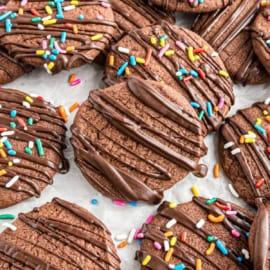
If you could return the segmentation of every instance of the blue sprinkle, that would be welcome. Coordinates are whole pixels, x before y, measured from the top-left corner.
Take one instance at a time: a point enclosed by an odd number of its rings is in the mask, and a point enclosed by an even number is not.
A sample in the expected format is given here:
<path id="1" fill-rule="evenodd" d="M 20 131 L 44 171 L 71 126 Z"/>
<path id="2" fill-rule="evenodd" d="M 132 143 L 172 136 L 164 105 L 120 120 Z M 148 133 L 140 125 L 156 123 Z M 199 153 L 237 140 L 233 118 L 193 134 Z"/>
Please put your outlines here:
<path id="1" fill-rule="evenodd" d="M 238 256 L 237 259 L 239 262 L 243 262 L 243 258 L 240 256 Z"/>
<path id="2" fill-rule="evenodd" d="M 254 127 L 256 130 L 262 134 L 266 134 L 265 128 L 264 130 L 261 126 L 255 124 Z"/>
<path id="3" fill-rule="evenodd" d="M 203 4 L 204 2 L 204 0 L 199 0 L 199 4 Z"/>
<path id="4" fill-rule="evenodd" d="M 64 15 L 62 14 L 56 14 L 56 18 L 59 19 L 64 19 Z"/>
<path id="5" fill-rule="evenodd" d="M 200 105 L 198 103 L 194 102 L 190 102 L 190 104 L 193 108 L 198 109 L 200 108 Z"/>
<path id="6" fill-rule="evenodd" d="M 247 232 L 245 234 L 247 239 L 248 237 L 249 239 L 249 232 Z"/>
<path id="7" fill-rule="evenodd" d="M 211 102 L 207 102 L 206 106 L 207 104 L 207 110 L 209 117 L 212 117 L 213 115 L 212 105 Z"/>
<path id="8" fill-rule="evenodd" d="M 79 20 L 84 20 L 84 15 L 82 14 L 81 13 L 78 17 Z"/>
<path id="9" fill-rule="evenodd" d="M 8 139 L 7 139 L 3 142 L 5 146 L 5 147 L 10 150 L 12 149 L 12 146 Z"/>
<path id="10" fill-rule="evenodd" d="M 198 77 L 199 75 L 196 71 L 192 70 L 190 70 L 190 75 L 193 77 Z"/>
<path id="11" fill-rule="evenodd" d="M 130 206 L 134 206 L 134 207 L 138 205 L 138 202 L 134 201 L 136 202 L 130 202 L 129 204 Z"/>
<path id="12" fill-rule="evenodd" d="M 15 19 L 17 17 L 17 13 L 13 12 L 10 17 L 12 18 L 10 19 Z"/>
<path id="13" fill-rule="evenodd" d="M 10 117 L 15 118 L 17 115 L 17 111 L 16 110 L 12 110 L 10 113 Z"/>
<path id="14" fill-rule="evenodd" d="M 134 66 L 132 67 L 136 66 L 136 58 L 134 56 L 130 56 L 130 62 L 131 66 Z"/>
<path id="15" fill-rule="evenodd" d="M 60 39 L 61 43 L 65 43 L 67 35 L 67 33 L 66 32 L 62 32 L 61 35 Z"/>
<path id="16" fill-rule="evenodd" d="M 45 53 L 45 54 L 42 55 L 42 58 L 45 60 L 47 60 L 49 55 Z"/>
<path id="17" fill-rule="evenodd" d="M 11 156 L 15 156 L 16 155 L 16 151 L 11 149 L 9 150 L 8 151 L 8 155 Z"/>
<path id="18" fill-rule="evenodd" d="M 179 81 L 182 81 L 183 80 L 183 76 L 179 76 L 177 77 Z"/>
<path id="19" fill-rule="evenodd" d="M 121 76 L 124 72 L 126 68 L 127 66 L 128 68 L 129 63 L 127 62 L 125 62 L 119 69 L 117 72 L 117 76 Z"/>
<path id="20" fill-rule="evenodd" d="M 266 43 L 269 48 L 270 48 L 270 40 L 267 40 Z"/>
<path id="21" fill-rule="evenodd" d="M 2 21 L 9 17 L 12 13 L 12 11 L 8 11 L 6 12 L 0 16 L 0 21 Z"/>
<path id="22" fill-rule="evenodd" d="M 58 58 L 54 55 L 52 54 L 48 56 L 50 57 L 48 58 L 52 61 L 54 61 Z"/>
<path id="23" fill-rule="evenodd" d="M 179 72 L 183 73 L 181 74 L 183 75 L 187 75 L 188 73 L 186 69 L 182 68 L 183 69 L 179 69 Z"/>
<path id="24" fill-rule="evenodd" d="M 174 269 L 175 270 L 182 270 L 186 268 L 184 264 L 179 264 L 175 266 Z"/>
<path id="25" fill-rule="evenodd" d="M 93 205 L 97 205 L 98 204 L 98 200 L 96 199 L 92 199 L 91 202 Z"/>
<path id="26" fill-rule="evenodd" d="M 228 251 L 220 240 L 217 240 L 216 243 L 217 248 L 218 248 L 223 255 L 228 255 Z"/>
<path id="27" fill-rule="evenodd" d="M 160 40 L 162 40 L 166 41 L 168 39 L 168 35 L 165 35 L 161 37 Z"/>
<path id="28" fill-rule="evenodd" d="M 63 19 L 64 17 L 62 9 L 61 2 L 57 1 L 56 3 L 55 1 L 56 5 L 57 13 L 56 18 L 59 19 Z"/>
<path id="29" fill-rule="evenodd" d="M 59 50 L 58 49 L 54 49 L 51 51 L 54 55 L 58 55 L 59 54 Z"/>
<path id="30" fill-rule="evenodd" d="M 5 24 L 5 29 L 7 33 L 10 33 L 11 32 L 12 24 L 10 20 L 11 19 L 6 19 Z"/>
<path id="31" fill-rule="evenodd" d="M 142 239 L 138 239 L 138 244 L 141 245 L 142 243 Z"/>

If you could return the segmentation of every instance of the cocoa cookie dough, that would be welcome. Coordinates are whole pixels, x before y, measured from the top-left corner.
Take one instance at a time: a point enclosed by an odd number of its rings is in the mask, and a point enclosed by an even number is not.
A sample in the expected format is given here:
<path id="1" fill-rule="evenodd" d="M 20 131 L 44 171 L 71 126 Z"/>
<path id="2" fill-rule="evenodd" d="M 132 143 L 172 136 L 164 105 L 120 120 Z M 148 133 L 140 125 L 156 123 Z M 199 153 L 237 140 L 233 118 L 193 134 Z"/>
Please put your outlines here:
<path id="1" fill-rule="evenodd" d="M 257 103 L 251 107 L 243 110 L 239 110 L 234 116 L 227 119 L 225 123 L 221 128 L 220 135 L 219 151 L 223 169 L 225 173 L 233 183 L 236 190 L 243 199 L 247 201 L 250 205 L 255 206 L 256 199 L 269 196 L 270 188 L 270 162 L 269 158 L 270 154 L 270 146 L 269 142 L 270 138 L 270 116 L 268 115 L 270 111 L 270 101 L 268 98 L 265 102 Z"/>
<path id="2" fill-rule="evenodd" d="M 270 6 L 269 4 L 266 8 L 262 8 L 262 9 L 256 18 L 252 26 L 252 42 L 254 49 L 255 52 L 259 59 L 266 69 L 269 74 L 270 74 Z"/>
<path id="3" fill-rule="evenodd" d="M 191 102 L 192 106 L 197 110 L 198 117 L 205 125 L 209 132 L 213 130 L 217 130 L 224 118 L 227 114 L 234 100 L 234 96 L 232 88 L 232 82 L 220 58 L 211 56 L 215 51 L 202 39 L 196 34 L 184 28 L 173 25 L 163 21 L 161 25 L 154 26 L 132 31 L 113 46 L 109 54 L 105 74 L 105 83 L 109 85 L 126 79 L 131 74 L 147 79 L 162 81 L 167 84 L 176 89 Z"/>
<path id="4" fill-rule="evenodd" d="M 153 3 L 162 7 L 166 10 L 181 12 L 188 12 L 197 13 L 208 12 L 216 10 L 224 7 L 233 3 L 236 0 L 152 0 Z"/>
<path id="5" fill-rule="evenodd" d="M 102 90 L 94 90 L 90 92 L 88 100 L 82 104 L 71 127 L 72 135 L 71 141 L 74 148 L 76 162 L 88 182 L 104 195 L 114 200 L 131 201 L 144 201 L 155 204 L 160 202 L 163 196 L 163 192 L 185 177 L 189 172 L 193 172 L 202 177 L 207 174 L 207 166 L 198 163 L 200 158 L 206 154 L 207 149 L 203 142 L 205 131 L 197 117 L 196 113 L 183 96 L 172 88 L 165 84 L 152 81 L 147 81 L 131 76 L 127 81 Z"/>
<path id="6" fill-rule="evenodd" d="M 0 24 L 1 30 L 0 43 L 14 59 L 24 62 L 33 66 L 43 66 L 50 73 L 56 73 L 64 69 L 70 69 L 87 63 L 91 63 L 109 43 L 114 33 L 116 25 L 114 21 L 113 13 L 107 0 L 102 0 L 62 1 L 58 0 L 50 1 L 18 1 L 12 0 L 7 2 L 6 7 L 0 14 Z"/>
<path id="7" fill-rule="evenodd" d="M 117 255 L 110 233 L 103 223 L 93 216 L 91 213 L 75 204 L 56 198 L 53 201 L 33 210 L 32 212 L 19 214 L 18 219 L 2 233 L 0 235 L 0 269 L 21 269 L 74 270 L 88 269 L 99 270 L 120 270 L 120 260 Z"/>
<path id="8" fill-rule="evenodd" d="M 258 11 L 260 4 L 260 0 L 237 0 L 232 4 L 223 9 L 207 14 L 200 14 L 195 21 L 192 29 L 199 34 L 203 38 L 211 44 L 223 61 L 228 71 L 235 82 L 246 84 L 258 84 L 268 82 L 270 81 L 270 77 L 263 66 L 258 59 L 254 52 L 251 39 L 251 25 Z"/>
<path id="9" fill-rule="evenodd" d="M 242 208 L 229 202 L 217 198 L 207 199 L 200 197 L 194 197 L 191 202 L 176 205 L 175 203 L 164 202 L 158 209 L 157 214 L 150 224 L 146 224 L 142 227 L 142 231 L 141 235 L 143 236 L 141 248 L 136 254 L 136 259 L 142 264 L 141 269 L 165 269 L 196 269 L 219 270 L 253 269 L 252 265 L 249 259 L 248 242 L 248 236 L 253 218 L 253 214 Z"/>
<path id="10" fill-rule="evenodd" d="M 48 185 L 53 183 L 53 177 L 56 172 L 62 173 L 66 173 L 69 167 L 69 163 L 65 158 L 63 152 L 65 148 L 65 135 L 66 131 L 65 124 L 61 117 L 58 115 L 57 108 L 45 101 L 39 96 L 31 96 L 25 93 L 15 90 L 5 89 L 1 89 L 0 94 L 0 199 L 0 208 L 4 208 L 31 197 L 39 197 L 43 189 Z"/>

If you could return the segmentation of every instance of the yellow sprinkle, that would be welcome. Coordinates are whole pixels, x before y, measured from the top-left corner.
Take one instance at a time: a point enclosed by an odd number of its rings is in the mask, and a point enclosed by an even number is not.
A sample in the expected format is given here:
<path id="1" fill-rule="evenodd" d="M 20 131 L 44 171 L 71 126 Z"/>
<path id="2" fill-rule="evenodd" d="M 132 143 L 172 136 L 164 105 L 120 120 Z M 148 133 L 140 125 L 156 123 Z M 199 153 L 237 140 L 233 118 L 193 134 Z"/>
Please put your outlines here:
<path id="1" fill-rule="evenodd" d="M 175 246 L 175 245 L 177 241 L 177 237 L 172 237 L 170 240 L 170 244 L 171 246 Z"/>
<path id="2" fill-rule="evenodd" d="M 240 144 L 244 144 L 245 140 L 245 139 L 244 135 L 241 135 L 239 141 Z"/>
<path id="3" fill-rule="evenodd" d="M 0 147 L 1 149 L 4 145 L 1 141 L 0 143 Z"/>
<path id="4" fill-rule="evenodd" d="M 73 5 L 78 5 L 79 3 L 79 1 L 71 1 L 70 4 Z"/>
<path id="5" fill-rule="evenodd" d="M 51 19 L 49 20 L 43 21 L 43 24 L 46 25 L 51 25 L 56 23 L 58 21 L 55 19 Z"/>
<path id="6" fill-rule="evenodd" d="M 229 75 L 226 71 L 222 70 L 220 70 L 219 73 L 219 75 L 224 77 L 227 78 L 229 77 Z"/>
<path id="7" fill-rule="evenodd" d="M 73 46 L 68 46 L 66 49 L 67 52 L 70 52 L 75 50 L 75 47 Z"/>
<path id="8" fill-rule="evenodd" d="M 78 34 L 78 29 L 77 25 L 73 25 L 73 32 L 74 34 Z"/>
<path id="9" fill-rule="evenodd" d="M 23 15 L 24 13 L 24 12 L 23 8 L 19 8 L 18 13 L 19 15 Z"/>
<path id="10" fill-rule="evenodd" d="M 150 42 L 152 45 L 156 45 L 157 41 L 158 40 L 154 37 L 153 36 L 150 40 Z"/>
<path id="11" fill-rule="evenodd" d="M 196 61 L 200 59 L 200 56 L 199 55 L 195 55 L 194 58 L 195 62 Z"/>
<path id="12" fill-rule="evenodd" d="M 193 47 L 188 47 L 188 57 L 191 62 L 194 62 L 195 60 L 193 53 Z"/>
<path id="13" fill-rule="evenodd" d="M 9 167 L 12 167 L 13 166 L 13 162 L 11 161 L 9 161 L 8 164 Z"/>
<path id="14" fill-rule="evenodd" d="M 140 64 L 145 64 L 145 59 L 141 58 L 136 58 L 136 62 Z"/>
<path id="15" fill-rule="evenodd" d="M 201 259 L 196 259 L 196 270 L 201 270 L 202 268 L 202 263 Z"/>
<path id="16" fill-rule="evenodd" d="M 214 252 L 215 248 L 215 243 L 211 242 L 213 243 L 210 243 L 210 245 L 206 252 L 207 257 L 208 256 L 212 254 Z"/>
<path id="17" fill-rule="evenodd" d="M 108 62 L 109 67 L 110 66 L 114 66 L 114 55 L 109 55 Z"/>
<path id="18" fill-rule="evenodd" d="M 125 75 L 128 75 L 126 76 L 130 75 L 130 71 L 129 67 L 126 67 L 125 71 Z"/>
<path id="19" fill-rule="evenodd" d="M 255 138 L 247 138 L 246 140 L 245 138 L 245 143 L 255 143 Z"/>
<path id="20" fill-rule="evenodd" d="M 6 158 L 7 156 L 6 152 L 1 148 L 0 151 L 0 155 L 2 158 Z"/>
<path id="21" fill-rule="evenodd" d="M 209 214 L 208 217 L 209 220 L 214 223 L 220 223 L 224 221 L 225 217 L 225 216 L 226 215 L 222 214 L 217 217 L 213 216 L 215 215 Z"/>
<path id="22" fill-rule="evenodd" d="M 267 110 L 263 110 L 263 115 L 266 115 L 264 116 L 268 115 L 268 111 Z"/>
<path id="23" fill-rule="evenodd" d="M 170 202 L 169 204 L 169 208 L 175 208 L 177 205 L 178 204 L 174 202 Z"/>
<path id="24" fill-rule="evenodd" d="M 200 195 L 199 189 L 195 186 L 194 185 L 191 189 L 193 194 L 195 197 L 199 197 Z"/>
<path id="25" fill-rule="evenodd" d="M 43 50 L 36 50 L 36 55 L 39 55 L 40 56 L 45 54 L 45 51 Z"/>
<path id="26" fill-rule="evenodd" d="M 48 69 L 51 70 L 53 69 L 55 65 L 54 62 L 50 62 L 48 65 Z"/>
<path id="27" fill-rule="evenodd" d="M 1 169 L 3 170 L 0 170 L 0 176 L 2 176 L 6 174 L 7 173 L 5 169 Z"/>
<path id="28" fill-rule="evenodd" d="M 161 47 L 165 47 L 165 40 L 160 40 L 160 45 Z"/>
<path id="29" fill-rule="evenodd" d="M 29 96 L 26 96 L 25 99 L 27 102 L 32 103 L 33 103 L 33 99 Z"/>
<path id="30" fill-rule="evenodd" d="M 151 261 L 151 256 L 149 255 L 147 255 L 142 262 L 142 265 L 145 266 Z"/>
<path id="31" fill-rule="evenodd" d="M 262 121 L 262 119 L 261 118 L 257 118 L 256 121 L 256 125 L 261 125 Z"/>
<path id="32" fill-rule="evenodd" d="M 164 259 L 166 263 L 167 262 L 168 263 L 170 261 L 174 251 L 174 248 L 170 248 L 167 252 Z"/>
<path id="33" fill-rule="evenodd" d="M 49 15 L 53 15 L 51 14 L 53 13 L 51 7 L 47 5 L 46 7 L 45 5 L 45 10 Z"/>
<path id="34" fill-rule="evenodd" d="M 175 51 L 173 50 L 167 50 L 165 53 L 166 56 L 169 56 L 174 55 Z"/>
<path id="35" fill-rule="evenodd" d="M 97 34 L 91 37 L 92 42 L 93 41 L 100 40 L 102 37 L 103 39 L 103 34 Z"/>
<path id="36" fill-rule="evenodd" d="M 172 231 L 168 231 L 164 233 L 164 235 L 165 237 L 169 237 L 173 236 L 173 232 Z"/>

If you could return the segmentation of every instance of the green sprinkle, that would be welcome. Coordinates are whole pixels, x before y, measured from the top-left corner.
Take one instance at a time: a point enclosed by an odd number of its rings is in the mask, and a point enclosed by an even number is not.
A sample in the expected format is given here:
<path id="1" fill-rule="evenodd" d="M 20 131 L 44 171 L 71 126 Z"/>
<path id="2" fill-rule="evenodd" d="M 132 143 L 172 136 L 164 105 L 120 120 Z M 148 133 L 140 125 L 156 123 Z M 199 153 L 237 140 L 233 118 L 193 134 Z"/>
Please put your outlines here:
<path id="1" fill-rule="evenodd" d="M 44 152 L 41 140 L 38 138 L 36 140 L 36 144 L 39 156 L 44 156 Z"/>
<path id="2" fill-rule="evenodd" d="M 55 38 L 53 37 L 51 37 L 50 41 L 49 48 L 52 49 L 54 48 Z"/>
<path id="3" fill-rule="evenodd" d="M 28 122 L 27 120 L 28 125 L 33 125 L 34 121 L 33 118 L 28 118 Z"/>
<path id="4" fill-rule="evenodd" d="M 16 123 L 14 122 L 10 122 L 10 127 L 12 128 L 16 128 Z"/>
<path id="5" fill-rule="evenodd" d="M 15 219 L 15 215 L 9 214 L 3 214 L 1 215 L 0 216 L 0 220 L 13 219 Z"/>
<path id="6" fill-rule="evenodd" d="M 207 206 L 208 205 L 215 203 L 217 200 L 217 198 L 213 198 L 206 201 Z"/>
<path id="7" fill-rule="evenodd" d="M 25 149 L 25 153 L 30 154 L 28 155 L 32 155 L 32 151 L 29 147 L 25 147 L 24 151 Z"/>
<path id="8" fill-rule="evenodd" d="M 211 235 L 207 236 L 207 241 L 209 242 L 213 242 L 215 239 L 215 237 Z"/>
<path id="9" fill-rule="evenodd" d="M 55 6 L 55 3 L 51 1 L 50 2 L 49 0 L 48 5 L 52 7 Z"/>
<path id="10" fill-rule="evenodd" d="M 42 18 L 40 17 L 34 17 L 33 19 L 32 17 L 32 22 L 41 22 L 42 20 Z"/>
<path id="11" fill-rule="evenodd" d="M 201 121 L 203 118 L 205 113 L 202 109 L 202 112 L 201 110 L 198 117 Z"/>

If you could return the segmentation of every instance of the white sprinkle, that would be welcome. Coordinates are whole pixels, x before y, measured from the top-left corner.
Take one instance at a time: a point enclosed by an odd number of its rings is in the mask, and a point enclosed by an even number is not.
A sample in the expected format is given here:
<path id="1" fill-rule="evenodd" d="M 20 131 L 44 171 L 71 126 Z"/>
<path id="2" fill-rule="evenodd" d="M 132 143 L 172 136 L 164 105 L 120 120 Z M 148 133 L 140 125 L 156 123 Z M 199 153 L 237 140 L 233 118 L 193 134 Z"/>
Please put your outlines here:
<path id="1" fill-rule="evenodd" d="M 52 53 L 48 50 L 46 50 L 46 54 L 50 55 Z"/>
<path id="2" fill-rule="evenodd" d="M 177 73 L 176 71 L 176 76 L 182 76 L 183 75 L 182 72 L 178 71 Z"/>
<path id="3" fill-rule="evenodd" d="M 236 148 L 230 152 L 232 153 L 230 154 L 235 155 L 241 152 L 240 148 Z"/>
<path id="4" fill-rule="evenodd" d="M 176 219 L 172 219 L 166 224 L 166 228 L 168 228 L 168 229 L 175 225 L 177 223 Z"/>
<path id="5" fill-rule="evenodd" d="M 16 231 L 17 230 L 16 226 L 10 223 L 3 223 L 2 226 L 10 229 L 13 231 Z"/>
<path id="6" fill-rule="evenodd" d="M 43 25 L 39 23 L 38 25 L 37 25 L 39 30 L 44 30 L 45 29 L 44 25 Z"/>
<path id="7" fill-rule="evenodd" d="M 253 138 L 255 139 L 256 138 L 256 134 L 252 133 L 253 134 L 248 134 L 244 135 L 245 140 L 246 139 Z"/>
<path id="8" fill-rule="evenodd" d="M 30 141 L 28 142 L 28 146 L 31 150 L 34 146 L 34 142 L 33 141 Z"/>
<path id="9" fill-rule="evenodd" d="M 250 259 L 249 251 L 246 249 L 242 249 L 242 251 L 241 251 L 247 261 L 248 260 Z"/>
<path id="10" fill-rule="evenodd" d="M 217 57 L 219 54 L 217 52 L 213 52 L 211 55 L 211 57 Z"/>
<path id="11" fill-rule="evenodd" d="M 31 107 L 30 103 L 26 101 L 23 101 L 22 104 L 24 107 L 29 108 Z"/>
<path id="12" fill-rule="evenodd" d="M 232 194 L 234 197 L 239 198 L 239 195 L 232 185 L 233 184 L 228 184 L 229 189 Z"/>
<path id="13" fill-rule="evenodd" d="M 118 241 L 123 241 L 127 239 L 128 235 L 123 233 L 124 234 L 119 234 L 115 236 L 115 240 Z"/>
<path id="14" fill-rule="evenodd" d="M 45 62 L 44 67 L 48 74 L 52 74 L 51 70 L 49 69 L 47 64 Z"/>
<path id="15" fill-rule="evenodd" d="M 12 161 L 14 164 L 19 164 L 20 163 L 20 159 L 17 159 L 17 158 Z"/>
<path id="16" fill-rule="evenodd" d="M 47 35 L 47 39 L 50 40 L 51 39 L 51 35 Z"/>
<path id="17" fill-rule="evenodd" d="M 4 131 L 6 132 L 2 132 L 1 135 L 2 137 L 6 136 L 10 136 L 15 134 L 15 131 Z"/>
<path id="18" fill-rule="evenodd" d="M 37 98 L 39 95 L 35 93 L 31 93 L 30 96 L 30 97 Z"/>
<path id="19" fill-rule="evenodd" d="M 18 180 L 19 178 L 19 176 L 17 175 L 13 177 L 10 181 L 6 183 L 5 187 L 8 188 L 12 187 Z"/>
<path id="20" fill-rule="evenodd" d="M 175 269 L 175 265 L 173 264 L 169 264 L 168 268 L 169 266 L 169 269 Z"/>
<path id="21" fill-rule="evenodd" d="M 167 251 L 171 248 L 170 247 L 169 240 L 164 240 L 164 250 Z"/>
<path id="22" fill-rule="evenodd" d="M 270 98 L 267 98 L 265 101 L 265 105 L 269 105 L 270 103 Z"/>
<path id="23" fill-rule="evenodd" d="M 0 139 L 1 144 L 2 143 L 6 141 L 7 139 L 7 137 L 4 137 Z"/>
<path id="24" fill-rule="evenodd" d="M 64 12 L 65 11 L 69 11 L 75 9 L 75 5 L 71 5 L 63 7 Z"/>
<path id="25" fill-rule="evenodd" d="M 2 106 L 0 103 L 0 108 L 1 110 Z"/>
<path id="26" fill-rule="evenodd" d="M 128 244 L 131 244 L 133 242 L 135 234 L 136 234 L 136 230 L 134 227 L 130 232 L 127 239 Z"/>
<path id="27" fill-rule="evenodd" d="M 125 54 L 129 54 L 130 50 L 127 48 L 122 47 L 118 47 L 118 51 Z"/>
<path id="28" fill-rule="evenodd" d="M 47 17 L 43 17 L 42 20 L 43 21 L 49 20 L 53 17 L 49 16 L 45 16 Z"/>
<path id="29" fill-rule="evenodd" d="M 29 129 L 28 128 L 26 125 L 24 128 L 25 131 Z"/>
<path id="30" fill-rule="evenodd" d="M 196 228 L 200 229 L 204 226 L 205 222 L 205 221 L 206 220 L 202 219 L 196 224 Z"/>
<path id="31" fill-rule="evenodd" d="M 232 142 L 229 142 L 224 145 L 224 149 L 227 149 L 233 146 L 234 144 L 234 142 L 230 141 Z"/>

